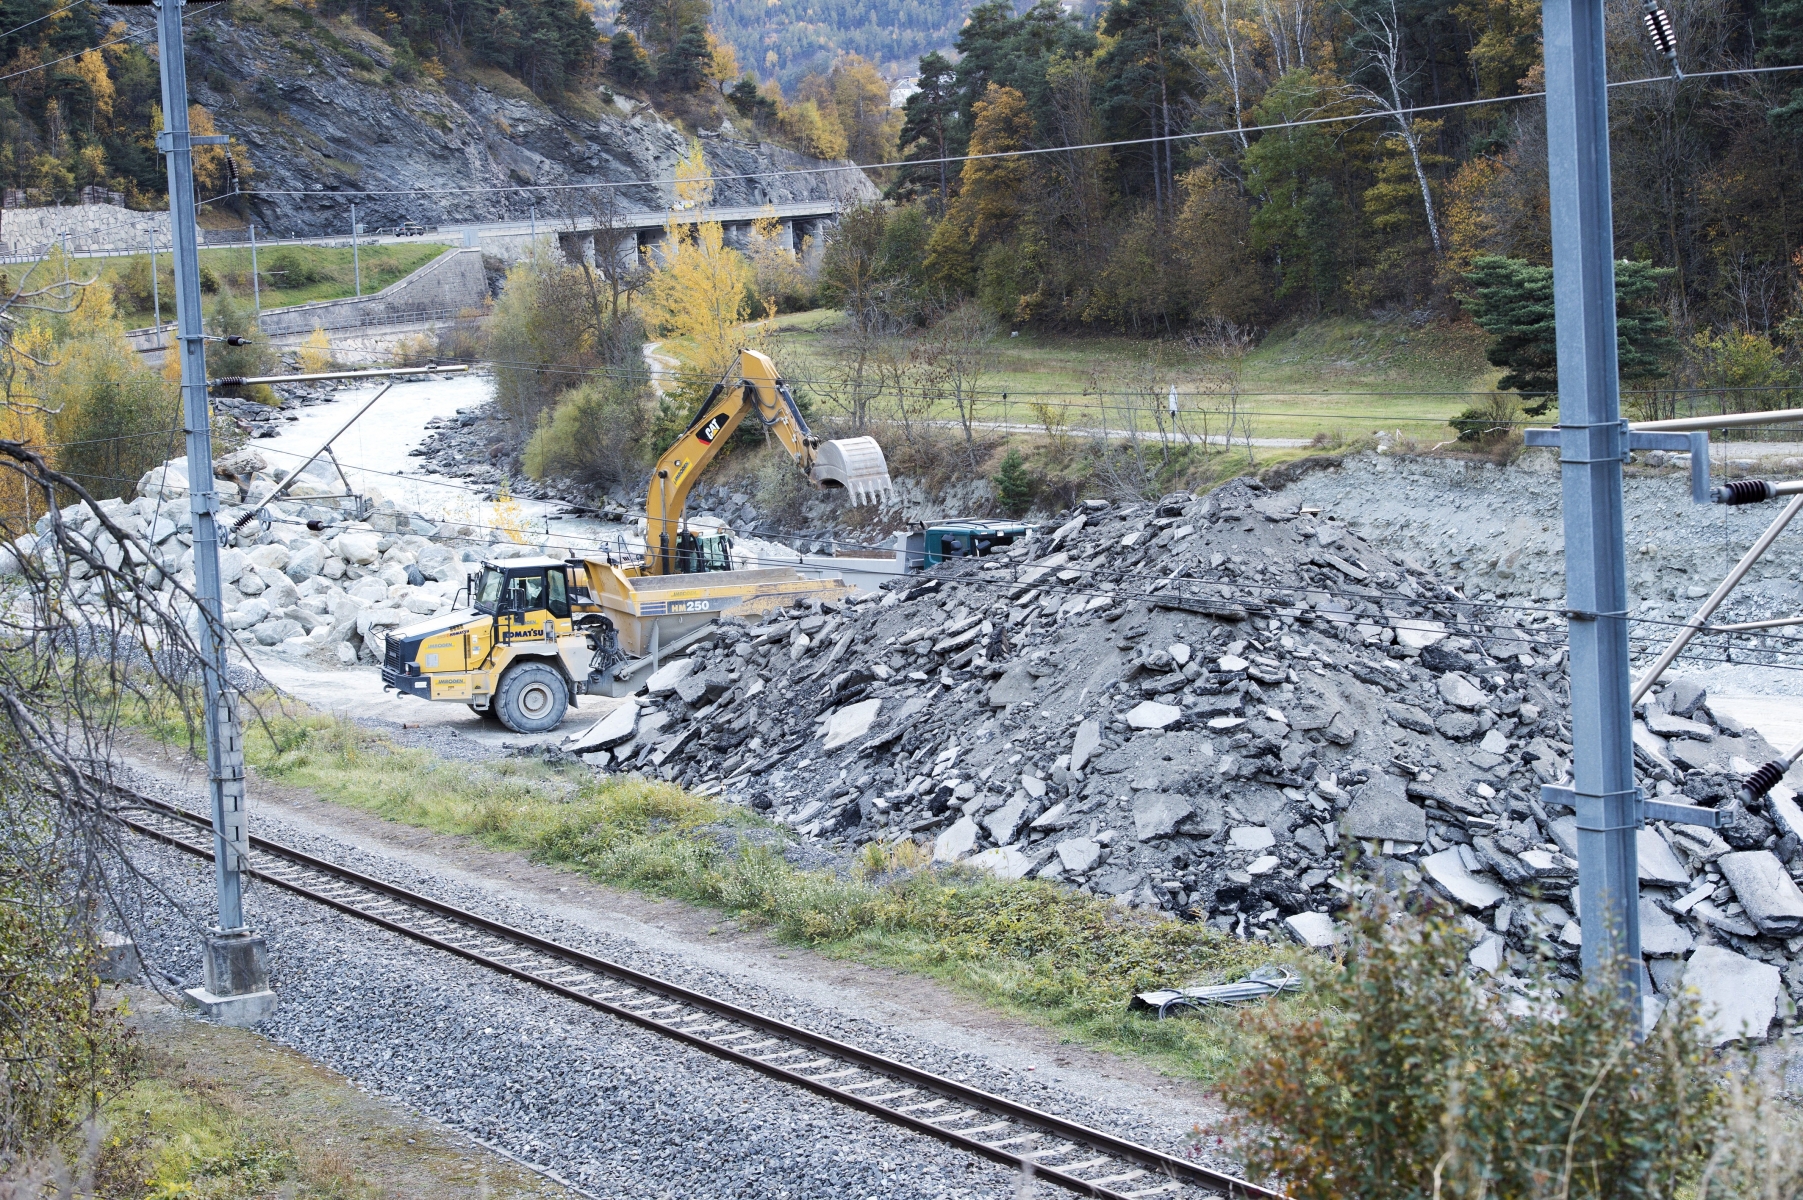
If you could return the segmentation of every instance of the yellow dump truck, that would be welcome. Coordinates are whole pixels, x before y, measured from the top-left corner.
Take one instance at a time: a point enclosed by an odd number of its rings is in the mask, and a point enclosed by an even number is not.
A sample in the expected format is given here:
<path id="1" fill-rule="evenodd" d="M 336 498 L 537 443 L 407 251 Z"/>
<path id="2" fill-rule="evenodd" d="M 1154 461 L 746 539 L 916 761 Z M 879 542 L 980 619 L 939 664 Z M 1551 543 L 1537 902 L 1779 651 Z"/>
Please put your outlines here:
<path id="1" fill-rule="evenodd" d="M 463 703 L 519 733 L 553 729 L 580 695 L 627 695 L 641 687 L 662 657 L 698 640 L 723 614 L 751 616 L 810 597 L 839 598 L 853 591 L 837 573 L 794 567 L 734 569 L 728 535 L 693 531 L 682 516 L 690 487 L 743 421 L 754 414 L 816 486 L 845 488 L 859 503 L 880 500 L 892 487 L 880 447 L 869 437 L 823 443 L 814 437 L 767 356 L 744 350 L 729 382 L 716 386 L 681 437 L 660 458 L 648 484 L 646 554 L 625 562 L 606 555 L 561 560 L 541 557 L 486 561 L 471 579 L 469 607 L 390 632 L 381 674 L 386 685 L 422 699 Z"/>

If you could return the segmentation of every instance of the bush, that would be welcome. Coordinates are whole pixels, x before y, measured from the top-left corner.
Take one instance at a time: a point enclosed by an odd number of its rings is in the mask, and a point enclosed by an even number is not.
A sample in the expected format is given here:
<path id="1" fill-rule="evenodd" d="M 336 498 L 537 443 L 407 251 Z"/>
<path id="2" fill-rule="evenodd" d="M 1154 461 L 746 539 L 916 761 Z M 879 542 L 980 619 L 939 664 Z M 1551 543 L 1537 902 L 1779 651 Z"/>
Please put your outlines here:
<path id="1" fill-rule="evenodd" d="M 1514 397 L 1504 393 L 1494 393 L 1484 403 L 1467 408 L 1448 423 L 1458 432 L 1458 441 L 1490 447 L 1512 439 L 1519 440 L 1520 436 L 1517 425 L 1521 417 L 1520 406 Z"/>
<path id="2" fill-rule="evenodd" d="M 291 289 L 298 288 L 325 281 L 332 276 L 321 267 L 318 259 L 294 247 L 283 247 L 260 256 L 260 271 L 270 278 L 270 286 Z"/>
<path id="3" fill-rule="evenodd" d="M 536 480 L 554 476 L 567 478 L 586 488 L 597 491 L 628 482 L 636 483 L 642 472 L 643 444 L 648 423 L 642 391 L 637 386 L 610 381 L 591 381 L 559 397 L 554 409 L 541 414 L 537 429 L 526 446 L 523 459 L 526 472 Z"/>
<path id="4" fill-rule="evenodd" d="M 494 360 L 495 398 L 524 438 L 537 429 L 541 412 L 549 411 L 559 394 L 582 380 L 584 369 L 600 364 L 593 351 L 594 329 L 590 292 L 580 271 L 547 254 L 535 254 L 510 269 L 490 323 L 489 356 Z"/>
<path id="5" fill-rule="evenodd" d="M 1711 1053 L 1700 1037 L 1693 1001 L 1675 999 L 1650 1037 L 1637 1044 L 1631 1034 L 1640 1016 L 1615 990 L 1574 985 L 1560 998 L 1544 976 L 1510 1004 L 1467 972 L 1467 938 L 1451 923 L 1377 911 L 1356 916 L 1344 959 L 1313 970 L 1311 1012 L 1296 1016 L 1292 1006 L 1274 1007 L 1249 1019 L 1249 1062 L 1220 1089 L 1248 1165 L 1256 1177 L 1276 1175 L 1296 1200 L 1356 1197 L 1524 1200 L 1558 1196 L 1573 1200 L 1672 1197 L 1699 1175 L 1717 1132 L 1720 1096 Z"/>

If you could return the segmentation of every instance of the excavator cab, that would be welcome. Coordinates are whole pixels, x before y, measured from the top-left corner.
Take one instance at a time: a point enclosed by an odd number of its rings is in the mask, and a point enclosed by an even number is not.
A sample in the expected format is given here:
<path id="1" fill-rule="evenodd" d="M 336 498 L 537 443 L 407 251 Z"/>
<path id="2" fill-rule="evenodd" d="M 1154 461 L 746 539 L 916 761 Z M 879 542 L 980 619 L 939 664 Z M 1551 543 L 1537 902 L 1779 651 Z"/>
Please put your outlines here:
<path id="1" fill-rule="evenodd" d="M 674 556 L 675 573 L 685 574 L 733 570 L 732 539 L 726 532 L 698 533 L 684 529 L 678 536 Z"/>

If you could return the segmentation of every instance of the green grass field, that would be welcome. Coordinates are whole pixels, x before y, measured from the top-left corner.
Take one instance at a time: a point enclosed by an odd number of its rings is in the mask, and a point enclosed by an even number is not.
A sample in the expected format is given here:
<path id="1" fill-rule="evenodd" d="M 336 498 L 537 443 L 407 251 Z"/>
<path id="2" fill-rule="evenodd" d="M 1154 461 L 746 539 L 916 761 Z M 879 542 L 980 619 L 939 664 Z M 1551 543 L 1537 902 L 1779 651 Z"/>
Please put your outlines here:
<path id="1" fill-rule="evenodd" d="M 256 261 L 263 309 L 352 296 L 357 292 L 352 248 L 280 245 L 259 248 Z M 164 322 L 175 319 L 171 255 L 158 254 L 157 294 L 152 291 L 148 254 L 75 260 L 73 272 L 110 287 L 118 314 L 131 328 L 153 325 L 153 296 L 160 299 Z M 358 254 L 363 294 L 368 295 L 393 283 L 444 253 L 449 247 L 435 243 L 401 243 L 362 247 Z M 247 246 L 202 249 L 203 311 L 210 312 L 220 293 L 227 290 L 248 301 L 252 295 L 252 250 Z"/>
<path id="2" fill-rule="evenodd" d="M 1101 333 L 1001 331 L 980 380 L 979 420 L 1044 428 L 1050 420 L 1072 429 L 1123 428 L 1133 420 L 1141 431 L 1157 432 L 1150 409 L 1167 407 L 1169 386 L 1178 388 L 1181 427 L 1195 437 L 1204 433 L 1204 408 L 1208 435 L 1220 435 L 1230 394 L 1237 390 L 1239 412 L 1248 415 L 1254 437 L 1352 440 L 1386 427 L 1430 443 L 1452 436 L 1444 421 L 1480 400 L 1499 374 L 1482 358 L 1486 335 L 1470 327 L 1333 318 L 1274 332 L 1235 365 L 1205 347 Z M 827 377 L 832 329 L 845 318 L 835 311 L 821 310 L 779 316 L 770 326 L 779 361 L 797 382 Z M 948 419 L 957 416 L 948 403 L 933 415 Z"/>

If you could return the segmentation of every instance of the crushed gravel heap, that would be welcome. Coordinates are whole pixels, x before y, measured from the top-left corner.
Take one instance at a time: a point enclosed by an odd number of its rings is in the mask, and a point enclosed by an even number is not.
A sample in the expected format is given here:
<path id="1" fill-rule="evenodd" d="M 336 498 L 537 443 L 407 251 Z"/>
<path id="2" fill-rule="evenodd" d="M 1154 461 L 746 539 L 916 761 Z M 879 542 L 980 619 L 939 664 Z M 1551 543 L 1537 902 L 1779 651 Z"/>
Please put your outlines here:
<path id="1" fill-rule="evenodd" d="M 653 676 L 647 693 L 565 745 L 603 770 L 638 770 L 752 806 L 811 840 L 841 849 L 909 839 L 932 846 L 937 862 L 967 862 L 1007 877 L 1035 876 L 1251 937 L 1323 943 L 1355 884 L 1342 871 L 1345 838 L 1353 840 L 1358 872 L 1400 893 L 1428 891 L 1470 913 L 1476 963 L 1500 972 L 1543 950 L 1575 972 L 1581 933 L 1575 921 L 1575 824 L 1569 809 L 1541 805 L 1539 785 L 1567 778 L 1570 754 L 1563 621 L 1554 611 L 1473 603 L 1420 567 L 1399 563 L 1352 531 L 1249 479 L 1209 493 L 1120 508 L 1093 501 L 1000 557 L 954 561 L 844 604 L 782 610 L 755 624 L 734 621 Z M 1793 915 L 1759 915 L 1746 887 L 1724 881 L 1724 856 L 1762 854 L 1756 874 L 1787 904 L 1802 822 L 1784 786 L 1755 813 L 1739 809 L 1720 835 L 1691 827 L 1650 825 L 1641 852 L 1653 977 L 1663 989 L 1699 937 L 1787 968 L 1803 943 L 1803 894 Z M 1755 732 L 1711 715 L 1701 687 L 1676 679 L 1654 698 L 1637 727 L 1637 765 L 1646 791 L 1728 805 L 1742 775 L 1775 753 Z"/>

